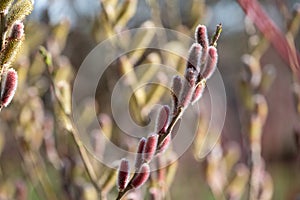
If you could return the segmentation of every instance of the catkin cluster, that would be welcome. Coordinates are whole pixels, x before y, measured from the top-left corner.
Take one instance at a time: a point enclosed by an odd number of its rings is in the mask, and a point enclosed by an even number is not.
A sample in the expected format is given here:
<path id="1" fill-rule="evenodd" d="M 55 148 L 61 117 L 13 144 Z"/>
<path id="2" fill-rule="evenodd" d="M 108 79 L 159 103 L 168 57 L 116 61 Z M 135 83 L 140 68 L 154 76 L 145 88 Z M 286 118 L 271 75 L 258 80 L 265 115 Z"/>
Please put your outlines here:
<path id="1" fill-rule="evenodd" d="M 206 26 L 200 24 L 195 31 L 195 43 L 191 45 L 187 60 L 184 78 L 177 76 L 173 77 L 171 94 L 172 96 L 172 109 L 167 105 L 162 106 L 157 117 L 155 131 L 146 138 L 141 138 L 138 145 L 135 162 L 135 172 L 131 177 L 129 163 L 126 159 L 122 159 L 118 171 L 117 185 L 119 192 L 117 199 L 121 199 L 122 197 L 127 191 L 141 187 L 148 179 L 150 175 L 150 168 L 149 164 L 154 156 L 165 151 L 170 143 L 172 138 L 176 133 L 179 127 L 182 115 L 189 104 L 194 104 L 201 98 L 206 86 L 206 82 L 212 75 L 216 69 L 218 58 L 217 50 L 215 45 L 220 33 L 221 26 L 219 25 L 216 33 L 211 43 L 209 43 Z"/>
<path id="2" fill-rule="evenodd" d="M 14 60 L 21 46 L 24 39 L 24 25 L 22 21 L 26 15 L 30 14 L 33 8 L 33 3 L 29 0 L 21 0 L 17 1 L 13 4 L 14 0 L 2 0 L 0 7 L 0 32 L 1 36 L 0 41 L 0 78 L 1 82 L 0 97 L 0 111 L 3 107 L 7 107 L 13 98 L 17 85 L 18 76 L 16 71 L 10 67 Z"/>

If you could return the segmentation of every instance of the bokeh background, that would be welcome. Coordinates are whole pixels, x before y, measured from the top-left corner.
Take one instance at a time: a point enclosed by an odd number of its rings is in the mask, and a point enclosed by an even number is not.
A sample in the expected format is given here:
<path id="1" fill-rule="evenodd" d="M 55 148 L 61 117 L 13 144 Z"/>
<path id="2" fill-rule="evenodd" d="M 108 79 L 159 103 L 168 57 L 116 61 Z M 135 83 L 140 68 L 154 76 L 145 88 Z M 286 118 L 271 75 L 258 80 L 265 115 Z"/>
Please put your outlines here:
<path id="1" fill-rule="evenodd" d="M 248 158 L 247 143 L 249 112 L 243 102 L 243 83 L 249 82 L 249 69 L 246 64 L 252 64 L 245 55 L 251 55 L 259 44 L 264 44 L 260 55 L 256 57 L 260 67 L 266 71 L 271 81 L 266 90 L 254 89 L 265 97 L 268 107 L 268 115 L 262 131 L 261 149 L 265 167 L 273 181 L 273 200 L 300 199 L 300 167 L 299 142 L 300 134 L 299 115 L 295 93 L 296 83 L 288 63 L 284 61 L 277 50 L 271 46 L 264 36 L 247 17 L 237 1 L 229 0 L 161 0 L 157 1 L 147 0 L 131 0 L 126 8 L 134 13 L 121 18 L 119 23 L 113 23 L 112 28 L 107 28 L 100 1 L 94 0 L 35 0 L 33 12 L 25 19 L 25 28 L 26 40 L 15 64 L 20 79 L 16 96 L 11 105 L 0 113 L 0 150 L 0 199 L 14 199 L 23 195 L 23 199 L 48 199 L 52 196 L 44 193 L 53 193 L 57 195 L 56 199 L 94 199 L 87 195 L 92 188 L 87 178 L 83 178 L 84 168 L 72 141 L 59 126 L 60 116 L 55 110 L 50 83 L 45 72 L 46 67 L 38 51 L 40 45 L 45 46 L 52 55 L 55 64 L 61 70 L 54 80 L 65 80 L 71 84 L 76 72 L 87 55 L 95 46 L 115 32 L 143 26 L 143 22 L 150 21 L 156 26 L 167 28 L 192 36 L 197 24 L 206 24 L 210 35 L 214 33 L 217 24 L 222 23 L 223 29 L 218 45 L 219 59 L 218 68 L 223 78 L 227 97 L 227 114 L 220 142 L 225 152 L 229 145 L 238 146 L 240 155 L 237 162 L 247 164 Z M 176 172 L 169 190 L 168 199 L 215 199 L 213 190 L 208 180 L 207 170 L 209 165 L 207 159 L 195 160 L 195 147 L 191 146 L 185 154 L 178 160 Z M 299 0 L 261 0 L 259 3 L 282 32 L 284 36 L 289 30 L 289 25 L 297 14 L 299 16 L 295 24 L 300 24 Z M 117 67 L 121 64 L 117 61 L 107 73 L 104 85 L 99 86 L 99 92 L 96 96 L 99 113 L 107 113 L 100 120 L 104 120 L 110 115 L 109 104 L 109 95 L 120 74 Z M 125 142 L 118 138 L 121 131 L 117 128 L 113 128 L 112 140 L 129 149 L 130 140 Z M 103 1 L 109 15 L 120 9 L 123 0 L 115 5 L 108 0 Z M 297 31 L 293 37 L 296 49 L 300 49 L 300 35 Z M 152 52 L 145 51 L 137 63 L 142 63 Z M 46 183 L 39 181 L 39 176 L 44 177 L 43 172 L 47 172 Z M 107 198 L 112 200 L 117 190 L 112 189 L 112 195 Z M 49 187 L 49 191 L 39 192 Z M 245 193 L 241 199 L 247 199 Z M 99 171 L 99 176 L 106 173 Z M 27 151 L 32 153 L 21 153 Z"/>

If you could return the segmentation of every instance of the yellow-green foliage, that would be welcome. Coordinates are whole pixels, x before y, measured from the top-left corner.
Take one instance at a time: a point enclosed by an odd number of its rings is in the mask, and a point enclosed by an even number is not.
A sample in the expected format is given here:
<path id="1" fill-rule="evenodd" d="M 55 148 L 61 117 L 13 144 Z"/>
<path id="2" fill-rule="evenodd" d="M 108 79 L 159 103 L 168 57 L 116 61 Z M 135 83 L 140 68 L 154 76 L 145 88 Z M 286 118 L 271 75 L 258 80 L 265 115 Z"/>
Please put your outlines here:
<path id="1" fill-rule="evenodd" d="M 4 51 L 1 53 L 0 58 L 0 64 L 1 66 L 5 65 L 9 66 L 12 63 L 16 56 L 22 44 L 22 41 L 24 37 L 20 39 L 10 39 L 9 41 L 5 47 Z"/>
<path id="2" fill-rule="evenodd" d="M 1 0 L 0 7 L 0 12 L 6 13 L 4 12 L 7 11 L 11 4 L 12 4 L 13 0 Z"/>
<path id="3" fill-rule="evenodd" d="M 8 15 L 7 16 L 7 27 L 11 27 L 15 22 L 19 20 L 21 21 L 23 20 L 25 16 L 29 15 L 33 9 L 33 5 L 31 1 L 29 0 L 19 0 L 13 5 L 9 11 Z"/>
<path id="4" fill-rule="evenodd" d="M 206 13 L 214 15 L 203 0 L 184 1 L 184 7 L 171 0 L 162 1 L 146 0 L 147 5 L 140 5 L 138 0 L 100 0 L 101 11 L 93 22 L 85 21 L 94 25 L 91 30 L 85 29 L 83 37 L 78 37 L 77 33 L 82 34 L 82 30 L 72 29 L 70 21 L 64 20 L 53 26 L 46 23 L 46 20 L 41 23 L 34 21 L 26 23 L 26 41 L 24 35 L 18 39 L 12 37 L 16 22 L 23 23 L 24 17 L 31 12 L 33 5 L 31 0 L 0 0 L 0 72 L 12 66 L 18 73 L 18 88 L 12 105 L 0 113 L 0 198 L 7 199 L 116 199 L 118 191 L 115 184 L 118 177 L 115 169 L 107 167 L 96 158 L 101 158 L 110 152 L 106 141 L 110 141 L 131 153 L 136 151 L 136 138 L 124 137 L 121 131 L 110 116 L 105 99 L 119 77 L 126 75 L 126 87 L 132 88 L 132 96 L 128 105 L 133 119 L 140 124 L 146 124 L 153 105 L 169 101 L 170 93 L 164 85 L 169 85 L 165 72 L 160 73 L 160 66 L 171 66 L 180 74 L 184 73 L 186 66 L 186 59 L 178 55 L 188 54 L 185 47 L 190 45 L 188 40 L 162 33 L 157 36 L 151 27 L 167 27 L 192 37 L 195 26 L 204 22 Z M 164 153 L 158 155 L 151 165 L 157 167 L 151 173 L 151 177 L 142 190 L 132 190 L 121 199 L 213 199 L 249 199 L 272 199 L 274 189 L 274 199 L 289 199 L 285 193 L 294 189 L 300 184 L 297 174 L 293 168 L 288 169 L 289 173 L 279 178 L 269 162 L 262 157 L 262 146 L 266 141 L 262 136 L 266 131 L 271 130 L 268 115 L 275 117 L 273 97 L 268 95 L 274 79 L 276 88 L 285 80 L 283 75 L 275 79 L 274 66 L 263 66 L 260 60 L 269 46 L 268 41 L 257 36 L 258 47 L 253 46 L 245 62 L 247 73 L 239 86 L 241 94 L 237 99 L 237 108 L 240 112 L 235 113 L 235 121 L 231 120 L 232 108 L 228 111 L 229 123 L 225 123 L 225 137 L 220 138 L 206 159 L 202 159 L 208 152 L 211 143 L 217 140 L 214 129 L 209 122 L 210 116 L 205 115 L 208 111 L 200 105 L 199 126 L 194 141 L 194 156 L 198 163 L 194 162 L 187 151 L 182 159 L 175 160 L 176 143 L 171 144 Z M 77 60 L 82 52 L 96 44 L 90 43 L 103 41 L 117 33 L 128 30 L 128 25 L 144 28 L 134 34 L 120 34 L 119 41 L 112 41 L 112 45 L 116 50 L 128 47 L 135 50 L 119 56 L 105 73 L 98 88 L 99 95 L 87 99 L 78 105 L 79 121 L 75 123 L 72 118 L 73 114 L 71 96 L 74 75 L 80 64 Z M 219 44 L 221 60 L 219 67 L 238 80 L 239 74 L 228 71 L 234 60 L 230 57 L 234 50 L 226 51 L 231 37 L 225 29 L 226 35 Z M 151 15 L 143 24 L 140 20 L 140 6 L 148 6 Z M 299 12 L 290 24 L 291 35 L 297 35 L 299 27 Z M 85 125 L 91 125 L 94 121 L 93 111 L 98 112 L 97 118 L 101 127 L 91 130 Z M 298 100 L 298 110 L 300 114 L 300 85 L 298 81 L 295 87 L 295 96 Z M 236 139 L 240 143 L 231 143 L 231 131 L 241 133 Z M 154 42 L 163 45 L 161 49 L 151 49 L 142 47 L 151 46 Z M 157 78 L 158 84 L 137 87 Z M 179 112 L 172 126 L 180 124 L 181 112 Z M 15 58 L 22 43 L 22 56 Z M 219 30 L 210 44 L 215 45 Z M 87 127 L 87 134 L 78 134 Z M 241 42 L 229 44 L 239 47 Z M 235 55 L 235 59 L 240 59 L 240 54 Z M 173 49 L 172 53 L 162 49 Z M 148 68 L 139 69 L 143 64 Z M 92 31 L 93 38 L 87 32 Z M 229 58 L 230 62 L 222 61 Z M 290 176 L 296 180 L 290 181 Z M 277 148 L 275 144 L 271 146 Z"/>

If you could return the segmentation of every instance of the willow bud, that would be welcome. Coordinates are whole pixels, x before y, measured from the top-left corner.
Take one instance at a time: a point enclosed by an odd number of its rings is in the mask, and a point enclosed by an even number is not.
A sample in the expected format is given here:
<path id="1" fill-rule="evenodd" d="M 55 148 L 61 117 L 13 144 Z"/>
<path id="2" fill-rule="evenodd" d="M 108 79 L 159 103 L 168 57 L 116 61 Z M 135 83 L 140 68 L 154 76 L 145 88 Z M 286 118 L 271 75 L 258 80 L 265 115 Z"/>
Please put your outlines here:
<path id="1" fill-rule="evenodd" d="M 154 135 L 149 136 L 147 139 L 146 143 L 144 147 L 143 154 L 143 160 L 147 162 L 150 162 L 152 159 L 155 153 L 157 146 L 158 139 L 158 135 L 156 134 L 152 134 Z"/>
<path id="2" fill-rule="evenodd" d="M 196 42 L 200 44 L 202 48 L 201 56 L 200 61 L 201 64 L 204 64 L 206 60 L 208 52 L 209 41 L 208 38 L 207 34 L 207 30 L 206 26 L 202 25 L 198 25 L 196 28 L 195 33 L 195 38 Z"/>
<path id="3" fill-rule="evenodd" d="M 141 187 L 148 179 L 150 175 L 150 168 L 148 164 L 146 163 L 144 163 L 141 167 L 137 175 L 133 178 L 131 182 L 131 186 L 136 189 L 137 188 Z"/>
<path id="4" fill-rule="evenodd" d="M 202 96 L 206 85 L 206 82 L 204 78 L 203 80 L 198 83 L 196 87 L 191 101 L 192 103 L 193 104 L 197 102 Z"/>
<path id="5" fill-rule="evenodd" d="M 118 173 L 117 184 L 119 191 L 123 191 L 126 187 L 128 183 L 130 172 L 129 164 L 128 160 L 124 159 L 122 159 L 120 164 L 119 166 Z"/>
<path id="6" fill-rule="evenodd" d="M 191 47 L 189 51 L 189 54 L 187 64 L 187 69 L 191 68 L 197 71 L 198 72 L 200 72 L 200 60 L 202 49 L 201 45 L 197 43 L 194 43 Z"/>
<path id="7" fill-rule="evenodd" d="M 145 138 L 141 138 L 138 145 L 137 153 L 135 163 L 135 168 L 138 169 L 140 168 L 143 162 L 143 152 L 146 141 L 146 139 Z"/>
<path id="8" fill-rule="evenodd" d="M 205 25 L 198 25 L 195 30 L 195 39 L 203 48 L 207 49 L 208 47 L 208 42 L 209 44 L 207 34 L 207 29 Z"/>
<path id="9" fill-rule="evenodd" d="M 181 95 L 180 98 L 180 105 L 183 107 L 187 107 L 190 102 L 191 99 L 193 95 L 194 87 L 196 83 L 197 77 L 196 71 L 193 69 L 187 68 L 185 76 L 186 80 L 182 89 Z"/>
<path id="10" fill-rule="evenodd" d="M 24 35 L 24 24 L 20 21 L 16 21 L 18 22 L 15 22 L 12 28 L 11 34 L 11 38 L 14 39 L 21 40 Z"/>
<path id="11" fill-rule="evenodd" d="M 1 81 L 0 106 L 0 108 L 5 107 L 7 107 L 13 98 L 14 95 L 17 87 L 18 77 L 17 72 L 13 69 L 11 68 L 2 74 Z"/>
<path id="12" fill-rule="evenodd" d="M 206 65 L 205 71 L 203 73 L 203 77 L 208 80 L 212 75 L 216 69 L 218 59 L 218 55 L 217 50 L 214 46 L 210 46 L 208 50 L 208 59 Z"/>
<path id="13" fill-rule="evenodd" d="M 173 114 L 177 112 L 178 106 L 178 99 L 179 99 L 182 87 L 182 81 L 180 77 L 178 76 L 174 76 L 172 82 L 172 89 L 173 105 Z"/>
<path id="14" fill-rule="evenodd" d="M 165 133 L 167 128 L 169 119 L 170 111 L 170 110 L 169 106 L 165 105 L 160 109 L 156 122 L 156 133 L 161 134 Z"/>

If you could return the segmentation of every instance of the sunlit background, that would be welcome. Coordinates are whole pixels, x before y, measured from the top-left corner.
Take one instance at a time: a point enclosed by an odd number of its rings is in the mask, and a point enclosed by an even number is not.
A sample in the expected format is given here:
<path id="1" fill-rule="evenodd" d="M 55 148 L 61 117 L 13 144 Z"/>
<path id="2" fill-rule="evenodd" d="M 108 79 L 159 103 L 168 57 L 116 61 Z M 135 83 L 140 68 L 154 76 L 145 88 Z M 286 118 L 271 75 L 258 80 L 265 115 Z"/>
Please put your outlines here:
<path id="1" fill-rule="evenodd" d="M 98 0 L 35 0 L 34 5 L 34 10 L 25 20 L 26 41 L 15 65 L 21 78 L 15 99 L 11 105 L 0 113 L 1 135 L 4 144 L 2 153 L 0 157 L 0 199 L 9 199 L 4 195 L 12 193 L 14 184 L 19 184 L 27 191 L 25 197 L 20 199 L 47 199 L 41 191 L 43 187 L 39 181 L 33 182 L 34 178 L 30 171 L 23 169 L 29 166 L 23 163 L 27 158 L 22 157 L 23 148 L 39 152 L 39 157 L 34 161 L 44 160 L 42 168 L 47 170 L 49 178 L 56 177 L 51 183 L 54 191 L 59 194 L 57 199 L 93 199 L 93 197 L 76 197 L 77 191 L 85 191 L 88 179 L 79 177 L 84 173 L 83 165 L 73 144 L 63 136 L 58 136 L 56 117 L 52 103 L 51 90 L 44 72 L 45 68 L 41 58 L 37 53 L 40 45 L 45 46 L 53 55 L 55 65 L 71 67 L 72 72 L 65 76 L 68 82 L 72 83 L 73 77 L 88 53 L 100 42 L 109 37 L 111 33 L 107 33 L 101 18 L 103 11 Z M 259 64 L 270 77 L 271 81 L 266 90 L 254 89 L 265 97 L 268 107 L 268 115 L 262 130 L 261 150 L 267 173 L 271 174 L 273 185 L 273 200 L 300 199 L 300 159 L 298 146 L 300 140 L 299 112 L 297 112 L 298 100 L 293 93 L 295 89 L 293 75 L 288 64 L 284 61 L 276 49 L 269 45 L 261 33 L 244 13 L 237 1 L 229 0 L 162 0 L 158 1 L 146 0 L 138 0 L 136 11 L 133 16 L 119 26 L 112 28 L 112 33 L 139 27 L 147 20 L 151 20 L 155 26 L 163 27 L 181 32 L 192 37 L 197 24 L 205 24 L 211 36 L 215 30 L 217 24 L 222 23 L 223 30 L 217 46 L 219 55 L 218 68 L 224 81 L 227 98 L 227 113 L 221 141 L 224 152 L 232 146 L 238 146 L 240 157 L 237 162 L 246 164 L 250 161 L 247 155 L 249 146 L 247 139 L 249 123 L 251 116 L 243 102 L 243 83 L 249 81 L 249 70 L 246 55 L 251 55 L 260 43 L 266 43 L 258 60 Z M 168 193 L 168 199 L 215 199 L 214 190 L 210 184 L 208 172 L 209 165 L 207 159 L 197 160 L 194 155 L 194 145 L 179 159 L 178 167 Z M 263 0 L 258 1 L 283 34 L 288 32 L 288 26 L 294 15 L 294 10 L 298 5 L 298 27 L 300 23 L 299 0 Z M 68 144 L 56 144 L 59 165 L 63 165 L 67 162 L 68 167 L 56 167 L 47 149 L 46 133 L 34 133 L 30 131 L 46 131 L 45 126 L 37 130 L 28 126 L 19 126 L 18 120 L 28 121 L 32 120 L 50 127 L 55 141 L 61 139 Z M 109 106 L 109 93 L 113 83 L 109 82 L 96 97 L 99 103 L 98 112 L 110 115 Z M 118 141 L 119 129 L 115 128 L 116 133 L 112 134 L 112 139 L 130 150 L 130 142 Z M 32 139 L 20 138 L 24 128 L 35 136 L 27 135 L 41 141 L 36 142 Z M 31 107 L 24 110 L 26 102 L 21 100 L 33 97 L 40 103 L 31 102 Z M 31 116 L 40 116 L 30 109 L 39 109 L 44 110 L 43 117 L 40 121 Z M 118 72 L 112 70 L 107 76 L 113 82 L 118 78 Z M 296 33 L 294 40 L 296 49 L 300 50 L 300 34 Z M 108 5 L 107 12 L 116 11 L 116 7 L 109 7 L 109 0 L 104 0 L 104 4 Z M 108 199 L 113 199 L 117 192 L 114 187 Z M 25 76 L 21 74 L 25 67 L 28 71 Z M 234 176 L 232 172 L 227 179 L 232 180 Z M 246 191 L 240 199 L 247 199 Z M 74 173 L 74 181 L 71 175 L 65 173 Z M 61 38 L 58 31 L 62 31 Z M 37 145 L 31 149 L 30 145 Z M 68 183 L 74 186 L 67 187 Z M 72 172 L 67 171 L 73 167 Z M 67 182 L 63 179 L 69 177 Z"/>

